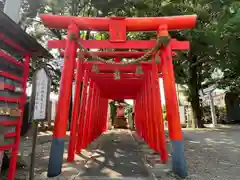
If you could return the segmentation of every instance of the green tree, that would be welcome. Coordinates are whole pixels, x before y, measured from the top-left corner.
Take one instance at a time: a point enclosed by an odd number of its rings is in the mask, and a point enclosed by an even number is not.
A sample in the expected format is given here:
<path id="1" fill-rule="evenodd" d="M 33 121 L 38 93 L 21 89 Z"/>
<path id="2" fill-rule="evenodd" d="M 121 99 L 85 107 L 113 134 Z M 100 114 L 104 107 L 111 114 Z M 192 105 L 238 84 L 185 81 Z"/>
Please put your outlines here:
<path id="1" fill-rule="evenodd" d="M 127 16 L 131 17 L 142 16 L 163 16 L 191 14 L 195 13 L 199 16 L 197 26 L 194 30 L 179 31 L 171 32 L 171 36 L 180 40 L 187 40 L 191 42 L 191 48 L 189 52 L 178 53 L 177 57 L 174 61 L 177 83 L 187 85 L 188 87 L 188 96 L 192 106 L 195 121 L 194 125 L 198 127 L 203 127 L 202 115 L 199 97 L 199 90 L 216 82 L 211 77 L 212 73 L 219 69 L 224 73 L 224 78 L 220 78 L 218 81 L 221 87 L 228 87 L 231 89 L 238 88 L 239 66 L 237 59 L 239 55 L 238 47 L 239 43 L 239 12 L 238 14 L 239 4 L 238 0 L 227 0 L 223 1 L 207 0 L 174 0 L 170 1 L 164 0 L 160 1 L 154 0 L 68 0 L 52 0 L 47 3 L 44 1 L 38 1 L 41 3 L 31 0 L 27 2 L 34 8 L 25 11 L 31 13 L 31 21 L 25 21 L 28 27 L 34 27 L 31 33 L 36 37 L 44 44 L 49 39 L 55 38 L 60 39 L 65 38 L 66 32 L 52 29 L 48 29 L 41 24 L 37 17 L 39 13 L 49 13 L 62 15 L 85 16 Z M 128 33 L 128 39 L 149 39 L 155 37 L 157 33 Z M 102 38 L 102 33 L 95 34 L 95 37 L 90 37 L 90 32 L 87 32 L 87 38 Z M 60 70 L 56 73 L 56 87 L 58 86 Z M 103 38 L 107 38 L 106 33 Z"/>

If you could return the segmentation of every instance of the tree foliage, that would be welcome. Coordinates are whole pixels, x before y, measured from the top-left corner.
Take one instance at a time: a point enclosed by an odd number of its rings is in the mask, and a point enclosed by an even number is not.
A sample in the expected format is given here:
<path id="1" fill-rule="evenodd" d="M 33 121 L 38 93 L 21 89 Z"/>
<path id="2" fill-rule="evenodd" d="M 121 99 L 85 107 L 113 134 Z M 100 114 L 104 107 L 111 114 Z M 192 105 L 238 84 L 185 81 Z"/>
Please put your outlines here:
<path id="1" fill-rule="evenodd" d="M 240 77 L 240 64 L 238 60 L 240 57 L 239 45 L 240 31 L 240 2 L 237 0 L 163 0 L 86 0 L 25 0 L 23 7 L 23 23 L 30 33 L 36 37 L 45 46 L 48 39 L 62 39 L 66 36 L 66 31 L 61 31 L 47 28 L 43 26 L 38 17 L 39 13 L 49 13 L 61 15 L 84 16 L 124 16 L 135 17 L 139 16 L 148 17 L 194 14 L 198 14 L 198 20 L 196 28 L 191 30 L 184 30 L 171 32 L 171 36 L 180 40 L 186 40 L 191 42 L 191 49 L 187 52 L 178 52 L 178 56 L 174 61 L 176 80 L 179 84 L 187 85 L 187 89 L 189 100 L 191 104 L 196 121 L 195 125 L 202 128 L 202 115 L 199 97 L 199 90 L 214 83 L 218 83 L 219 87 L 225 88 L 236 91 L 240 91 Z M 156 33 L 132 32 L 128 34 L 128 39 L 149 39 L 156 37 Z M 48 63 L 52 68 L 55 81 L 55 89 L 57 90 L 59 79 L 61 73 L 56 61 Z M 108 37 L 103 33 L 97 33 L 93 38 L 100 39 Z M 221 76 L 215 73 L 219 71 L 223 72 Z M 86 38 L 90 37 L 89 31 Z"/>

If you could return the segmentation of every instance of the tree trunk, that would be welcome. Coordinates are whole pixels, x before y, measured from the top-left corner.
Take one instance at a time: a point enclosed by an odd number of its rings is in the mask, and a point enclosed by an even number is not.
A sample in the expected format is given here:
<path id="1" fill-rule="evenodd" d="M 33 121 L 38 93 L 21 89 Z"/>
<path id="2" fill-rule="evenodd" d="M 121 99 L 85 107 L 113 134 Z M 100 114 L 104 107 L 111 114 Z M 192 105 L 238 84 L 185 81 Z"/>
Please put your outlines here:
<path id="1" fill-rule="evenodd" d="M 198 74 L 198 67 L 196 66 L 192 66 L 192 64 L 196 63 L 197 59 L 196 55 L 191 57 L 189 72 L 190 71 L 189 87 L 190 93 L 190 100 L 193 112 L 193 118 L 192 123 L 193 121 L 193 127 L 202 128 L 204 127 L 202 119 L 202 114 L 201 110 L 199 94 L 200 86 L 201 83 L 199 83 L 200 80 Z"/>

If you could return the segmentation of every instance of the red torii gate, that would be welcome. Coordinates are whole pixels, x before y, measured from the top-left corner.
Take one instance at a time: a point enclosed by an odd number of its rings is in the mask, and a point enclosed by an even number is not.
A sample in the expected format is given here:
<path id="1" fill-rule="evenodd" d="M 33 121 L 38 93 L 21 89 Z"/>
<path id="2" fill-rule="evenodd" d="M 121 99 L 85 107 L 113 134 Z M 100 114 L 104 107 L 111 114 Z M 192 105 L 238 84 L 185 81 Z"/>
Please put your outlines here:
<path id="1" fill-rule="evenodd" d="M 169 43 L 160 47 L 160 51 L 152 55 L 152 61 L 135 64 L 121 65 L 120 58 L 137 58 L 143 56 L 146 52 L 90 52 L 81 52 L 77 58 L 77 51 L 79 44 L 86 49 L 96 48 L 127 49 L 151 49 L 157 44 L 157 40 L 126 40 L 126 32 L 131 31 L 157 31 L 160 38 L 168 36 L 168 30 L 194 28 L 196 21 L 196 16 L 182 16 L 147 18 L 126 18 L 122 17 L 102 18 L 92 18 L 46 15 L 41 15 L 44 24 L 51 28 L 64 29 L 68 29 L 68 35 L 66 40 L 51 40 L 48 44 L 49 48 L 55 48 L 66 49 L 62 53 L 64 60 L 55 125 L 48 170 L 48 177 L 58 176 L 61 172 L 63 157 L 64 145 L 72 84 L 74 77 L 76 84 L 75 89 L 68 157 L 68 161 L 73 161 L 75 153 L 78 153 L 90 143 L 104 131 L 106 131 L 108 99 L 134 99 L 135 121 L 138 134 L 148 143 L 151 148 L 160 153 L 161 159 L 163 163 L 167 163 L 168 155 L 166 149 L 159 85 L 159 74 L 160 72 L 164 83 L 169 134 L 172 144 L 173 150 L 172 155 L 173 171 L 178 175 L 182 177 L 187 176 L 187 169 L 184 157 L 184 149 L 177 100 L 175 82 L 172 60 L 173 50 L 189 50 L 189 42 L 181 42 L 171 38 Z M 79 38 L 79 30 L 109 31 L 110 35 L 110 40 L 83 40 Z M 90 62 L 84 62 L 83 58 L 93 57 L 93 53 L 97 57 L 114 58 L 116 63 Z M 161 63 L 157 65 L 154 61 L 155 56 L 161 56 Z M 134 72 L 141 66 L 143 74 Z M 83 82 L 83 88 L 81 98 L 79 93 L 81 88 L 81 82 Z M 93 71 L 94 67 L 98 67 L 99 72 Z M 77 68 L 76 74 L 74 75 L 74 68 Z M 112 72 L 116 72 L 115 76 Z"/>

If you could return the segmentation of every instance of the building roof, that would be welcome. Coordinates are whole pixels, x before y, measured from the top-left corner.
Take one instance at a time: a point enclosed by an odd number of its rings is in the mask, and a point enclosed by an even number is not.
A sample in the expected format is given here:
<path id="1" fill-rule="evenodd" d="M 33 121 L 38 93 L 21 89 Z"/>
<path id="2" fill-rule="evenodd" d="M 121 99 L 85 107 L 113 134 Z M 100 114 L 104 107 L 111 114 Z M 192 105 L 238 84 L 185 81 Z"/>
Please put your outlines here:
<path id="1" fill-rule="evenodd" d="M 36 41 L 37 40 L 25 32 L 22 28 L 11 19 L 2 11 L 0 9 L 0 35 L 4 35 L 4 37 L 13 41 L 20 46 L 20 47 L 28 52 L 31 52 L 32 57 L 47 58 L 53 58 L 53 56 L 49 53 L 47 49 L 46 49 Z M 12 54 L 16 54 L 16 49 L 12 48 L 3 42 L 0 43 L 0 48 L 12 53 Z"/>

